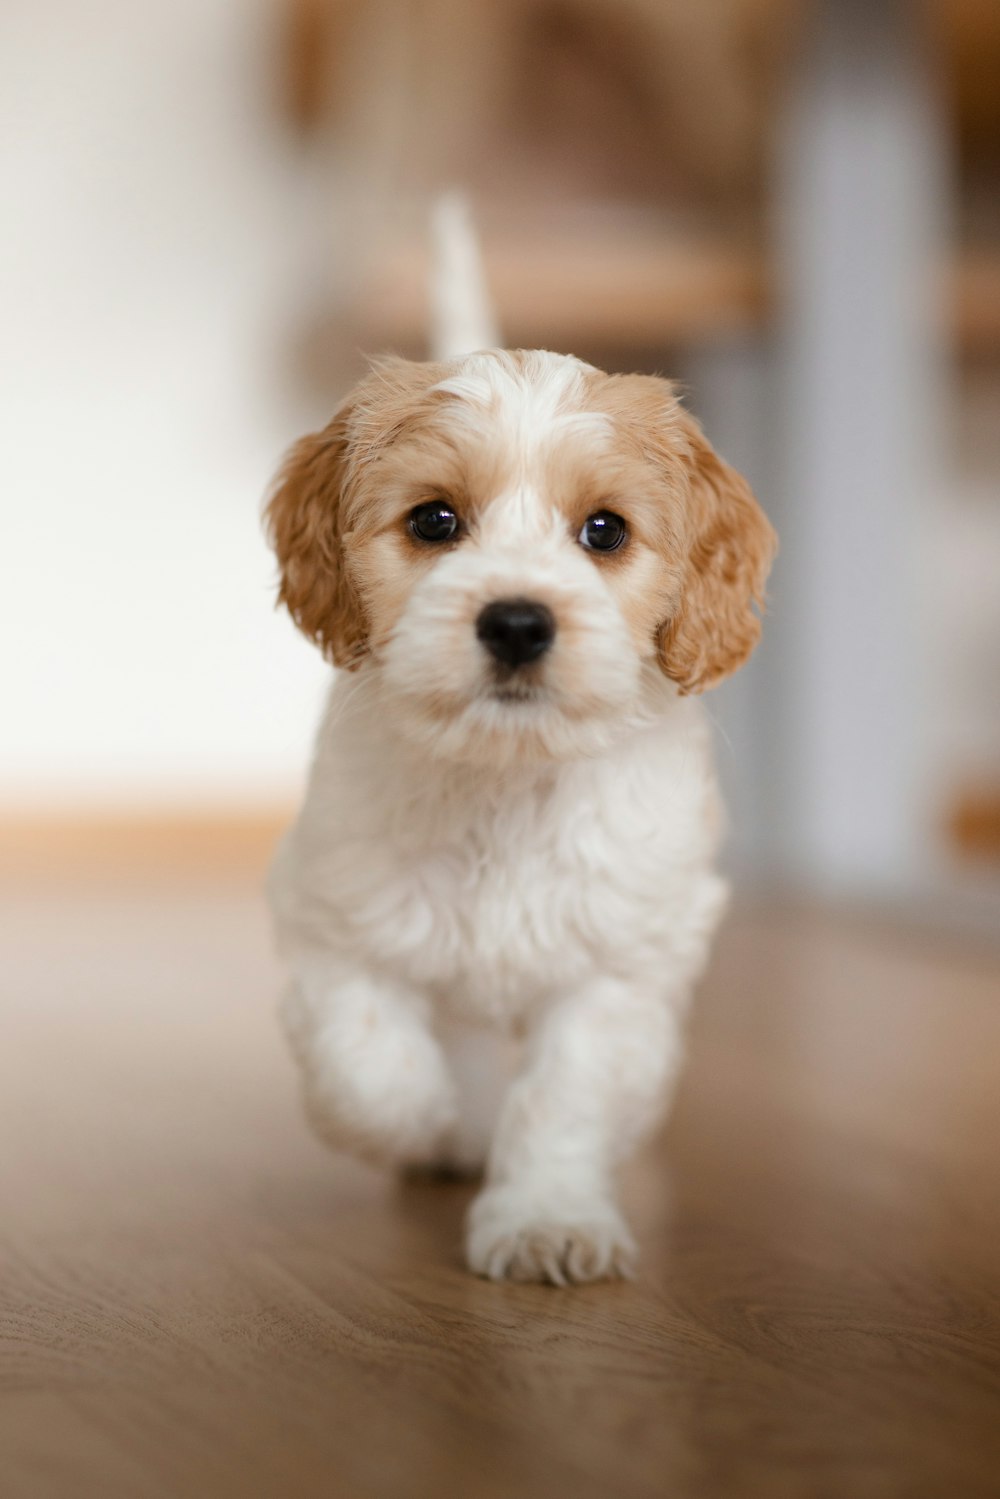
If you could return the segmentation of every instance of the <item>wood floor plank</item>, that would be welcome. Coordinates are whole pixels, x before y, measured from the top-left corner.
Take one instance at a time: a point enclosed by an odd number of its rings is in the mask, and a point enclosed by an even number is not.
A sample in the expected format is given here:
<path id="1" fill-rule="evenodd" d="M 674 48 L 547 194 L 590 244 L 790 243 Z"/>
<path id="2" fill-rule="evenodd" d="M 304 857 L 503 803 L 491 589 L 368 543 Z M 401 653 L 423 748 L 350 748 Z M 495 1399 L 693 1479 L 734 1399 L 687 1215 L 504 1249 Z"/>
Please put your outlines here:
<path id="1" fill-rule="evenodd" d="M 780 1499 L 998 1499 L 1000 1476 L 1000 962 L 909 935 L 812 913 L 746 912 L 729 923 L 692 1021 L 689 1064 L 669 1129 L 628 1171 L 623 1191 L 644 1253 L 638 1282 L 571 1291 L 483 1284 L 464 1272 L 458 1247 L 468 1188 L 396 1183 L 323 1151 L 306 1133 L 272 1011 L 279 980 L 259 899 L 246 888 L 185 884 L 5 894 L 0 921 L 0 1485 L 4 1499 L 245 1499 L 409 1496 Z"/>

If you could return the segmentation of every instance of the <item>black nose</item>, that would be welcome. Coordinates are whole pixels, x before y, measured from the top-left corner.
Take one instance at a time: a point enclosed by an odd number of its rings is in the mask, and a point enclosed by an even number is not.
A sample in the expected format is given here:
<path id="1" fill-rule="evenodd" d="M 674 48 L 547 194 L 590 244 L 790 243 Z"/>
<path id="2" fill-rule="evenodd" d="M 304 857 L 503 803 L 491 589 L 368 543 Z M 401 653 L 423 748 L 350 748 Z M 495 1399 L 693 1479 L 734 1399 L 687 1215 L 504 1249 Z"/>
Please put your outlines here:
<path id="1" fill-rule="evenodd" d="M 484 607 L 477 620 L 477 635 L 479 639 L 496 660 L 510 667 L 517 667 L 537 659 L 550 647 L 555 635 L 555 622 L 549 609 L 544 605 L 527 600 L 498 600 Z"/>

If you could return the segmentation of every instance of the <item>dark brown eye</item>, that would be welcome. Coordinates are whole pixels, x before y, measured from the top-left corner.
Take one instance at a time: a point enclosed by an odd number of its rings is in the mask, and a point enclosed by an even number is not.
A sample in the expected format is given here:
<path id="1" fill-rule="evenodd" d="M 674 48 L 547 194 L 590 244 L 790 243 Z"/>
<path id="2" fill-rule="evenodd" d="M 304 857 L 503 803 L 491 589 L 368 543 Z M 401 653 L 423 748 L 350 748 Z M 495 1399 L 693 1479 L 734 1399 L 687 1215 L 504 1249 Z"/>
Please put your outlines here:
<path id="1" fill-rule="evenodd" d="M 442 543 L 452 539 L 458 531 L 459 523 L 457 514 L 447 502 L 438 500 L 420 505 L 412 510 L 409 519 L 410 531 L 422 541 L 433 543 Z"/>
<path id="2" fill-rule="evenodd" d="M 625 521 L 619 516 L 607 510 L 601 510 L 588 517 L 578 537 L 580 544 L 591 551 L 610 552 L 620 547 L 626 539 L 627 529 Z"/>

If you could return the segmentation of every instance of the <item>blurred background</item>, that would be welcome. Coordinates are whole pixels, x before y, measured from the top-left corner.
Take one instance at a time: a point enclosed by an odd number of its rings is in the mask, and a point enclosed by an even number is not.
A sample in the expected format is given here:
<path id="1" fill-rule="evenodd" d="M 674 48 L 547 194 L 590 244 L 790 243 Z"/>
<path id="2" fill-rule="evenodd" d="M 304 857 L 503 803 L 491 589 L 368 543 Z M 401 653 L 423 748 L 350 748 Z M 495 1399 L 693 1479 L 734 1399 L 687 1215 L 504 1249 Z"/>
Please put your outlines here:
<path id="1" fill-rule="evenodd" d="M 0 626 L 5 660 L 0 735 L 0 830 L 10 867 L 100 867 L 105 860 L 260 861 L 299 795 L 327 669 L 273 606 L 274 570 L 258 523 L 261 500 L 285 445 L 328 415 L 373 352 L 425 353 L 428 201 L 444 186 L 470 191 L 507 343 L 570 351 L 610 368 L 654 370 L 678 378 L 716 445 L 749 476 L 783 539 L 763 645 L 748 670 L 709 699 L 734 818 L 731 860 L 747 887 L 885 905 L 986 931 L 1000 928 L 1000 15 L 996 0 L 189 0 L 165 6 L 8 0 L 0 13 L 0 158 L 3 162 Z"/>

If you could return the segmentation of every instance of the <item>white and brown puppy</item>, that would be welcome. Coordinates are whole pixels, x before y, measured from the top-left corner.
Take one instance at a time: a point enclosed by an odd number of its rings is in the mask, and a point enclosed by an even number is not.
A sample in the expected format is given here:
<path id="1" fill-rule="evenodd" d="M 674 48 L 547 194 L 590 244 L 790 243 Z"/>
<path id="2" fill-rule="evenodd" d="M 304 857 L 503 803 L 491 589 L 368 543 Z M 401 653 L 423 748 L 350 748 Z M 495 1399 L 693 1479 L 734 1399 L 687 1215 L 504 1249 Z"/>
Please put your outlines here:
<path id="1" fill-rule="evenodd" d="M 281 568 L 281 597 L 296 621 L 338 667 L 303 809 L 277 860 L 270 886 L 282 949 L 293 975 L 283 1016 L 302 1070 L 308 1114 L 324 1139 L 384 1162 L 486 1170 L 469 1216 L 465 1253 L 472 1270 L 496 1278 L 583 1281 L 628 1272 L 635 1249 L 614 1197 L 614 1168 L 658 1118 L 681 1055 L 681 1024 L 725 897 L 713 866 L 721 825 L 708 730 L 696 695 L 740 667 L 754 647 L 774 534 L 743 480 L 717 456 L 664 380 L 607 374 L 566 355 L 494 350 L 439 363 L 379 362 L 322 431 L 294 447 L 269 504 L 269 525 Z M 487 1055 L 492 1037 L 520 1037 L 519 1065 L 509 1080 Z"/>

